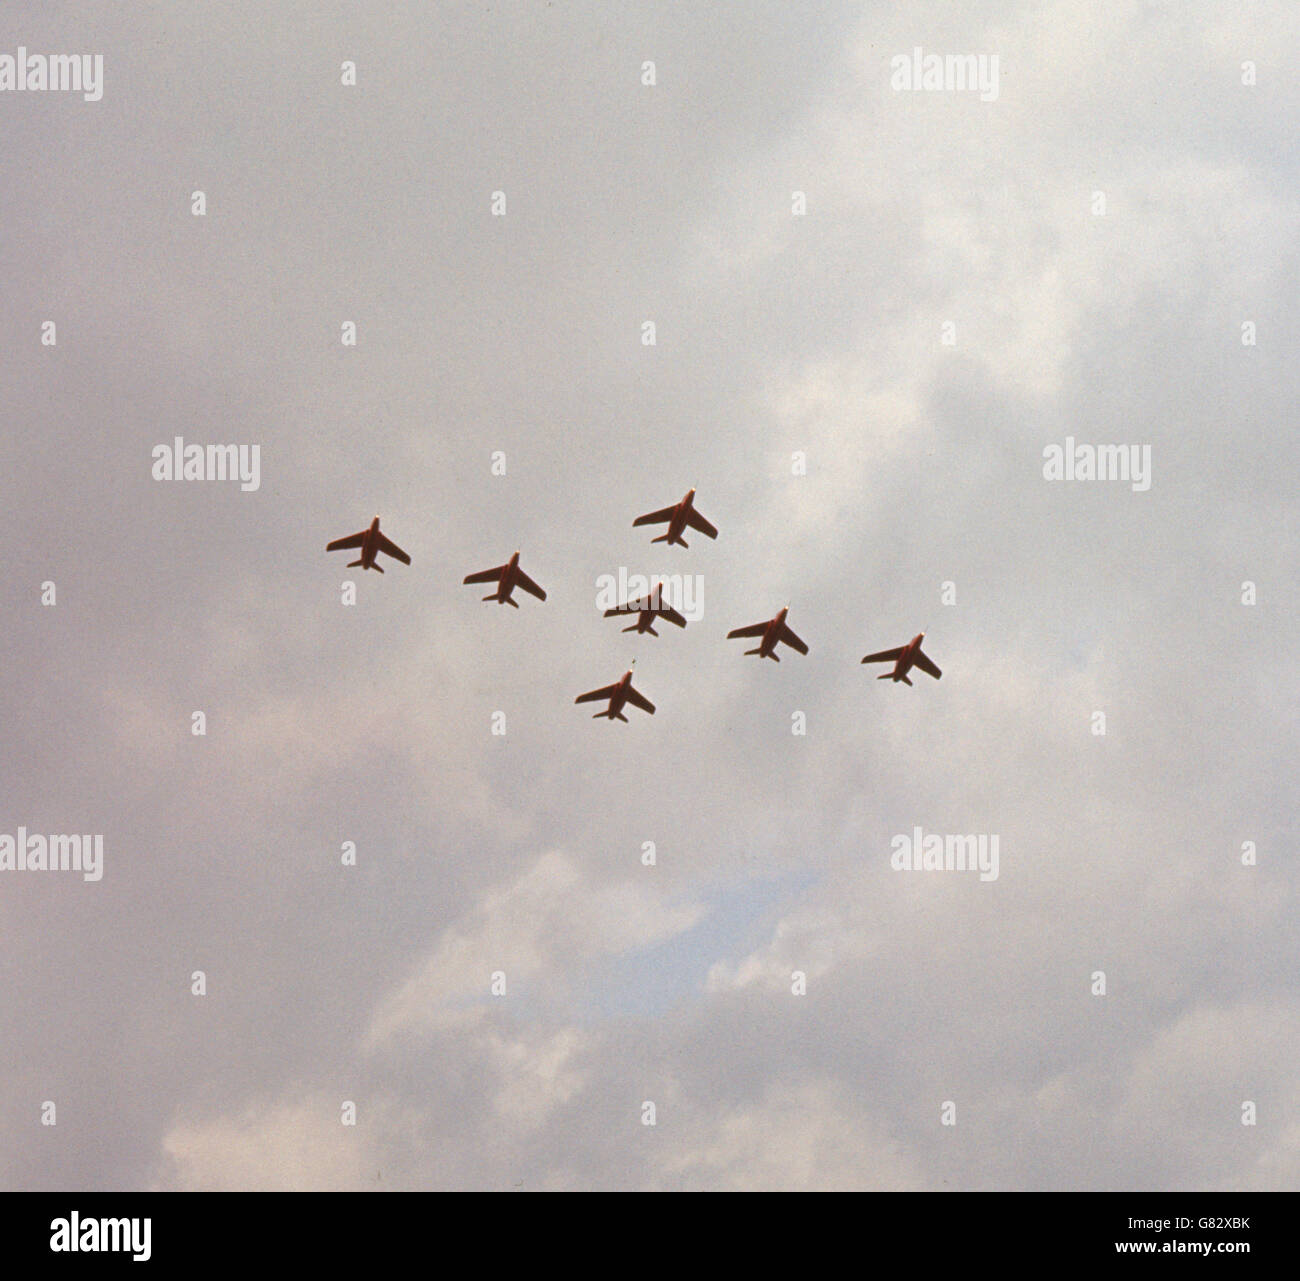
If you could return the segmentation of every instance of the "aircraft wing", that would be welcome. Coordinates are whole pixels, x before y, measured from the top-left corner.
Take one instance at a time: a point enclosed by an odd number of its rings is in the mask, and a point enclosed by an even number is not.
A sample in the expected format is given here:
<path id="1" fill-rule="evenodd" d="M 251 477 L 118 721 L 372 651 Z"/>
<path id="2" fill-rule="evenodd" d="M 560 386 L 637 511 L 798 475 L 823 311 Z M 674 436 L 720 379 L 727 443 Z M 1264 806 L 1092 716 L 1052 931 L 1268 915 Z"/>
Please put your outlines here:
<path id="1" fill-rule="evenodd" d="M 941 672 L 926 655 L 918 649 L 914 658 L 915 665 L 937 680 L 941 677 Z"/>
<path id="2" fill-rule="evenodd" d="M 692 507 L 687 516 L 687 523 L 710 538 L 716 539 L 718 535 L 717 529 Z"/>
<path id="3" fill-rule="evenodd" d="M 749 626 L 735 629 L 728 633 L 727 638 L 744 638 L 755 637 L 763 635 L 769 625 L 768 621 Z"/>
<path id="4" fill-rule="evenodd" d="M 655 706 L 629 684 L 627 691 L 627 699 L 636 706 L 650 714 L 654 714 Z"/>
<path id="5" fill-rule="evenodd" d="M 688 622 L 678 611 L 667 605 L 658 612 L 658 616 L 663 618 L 672 623 L 680 628 L 685 628 Z"/>
<path id="6" fill-rule="evenodd" d="M 498 581 L 507 566 L 502 566 L 470 574 L 463 581 L 464 585 L 483 583 Z"/>
<path id="7" fill-rule="evenodd" d="M 362 546 L 367 531 L 363 531 L 353 535 L 335 540 L 327 544 L 327 551 L 354 549 Z"/>
<path id="8" fill-rule="evenodd" d="M 860 662 L 865 663 L 884 661 L 895 661 L 901 656 L 904 647 L 897 647 L 897 648 L 881 651 L 864 657 Z"/>
<path id="9" fill-rule="evenodd" d="M 516 568 L 517 582 L 520 587 L 533 595 L 542 601 L 546 601 L 546 592 L 522 571 L 522 569 Z"/>
<path id="10" fill-rule="evenodd" d="M 806 655 L 808 652 L 808 647 L 784 622 L 781 627 L 780 639 L 800 653 Z"/>
<path id="11" fill-rule="evenodd" d="M 609 700 L 618 691 L 618 684 L 607 686 L 578 696 L 575 700 L 575 704 L 584 702 Z"/>
<path id="12" fill-rule="evenodd" d="M 676 511 L 676 504 L 658 511 L 640 516 L 634 520 L 633 527 L 638 526 L 661 523 L 670 520 Z"/>
<path id="13" fill-rule="evenodd" d="M 408 565 L 411 564 L 411 557 L 380 532 L 378 538 L 379 548 L 390 556 Z"/>

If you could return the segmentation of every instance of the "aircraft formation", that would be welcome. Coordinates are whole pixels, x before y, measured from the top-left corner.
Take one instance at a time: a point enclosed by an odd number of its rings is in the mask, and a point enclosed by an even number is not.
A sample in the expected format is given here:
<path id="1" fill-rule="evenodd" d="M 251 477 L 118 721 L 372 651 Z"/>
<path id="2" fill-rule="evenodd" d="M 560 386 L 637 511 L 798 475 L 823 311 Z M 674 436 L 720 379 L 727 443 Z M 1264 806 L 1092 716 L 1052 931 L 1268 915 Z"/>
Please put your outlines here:
<path id="1" fill-rule="evenodd" d="M 666 532 L 650 541 L 689 547 L 682 535 L 688 527 L 716 540 L 718 530 L 694 507 L 695 491 L 692 487 L 677 504 L 635 518 L 633 527 L 667 524 Z M 512 593 L 517 587 L 544 602 L 548 594 L 520 568 L 520 553 L 517 549 L 505 564 L 466 575 L 462 585 L 496 583 L 496 588 L 481 599 L 520 608 Z M 776 646 L 783 644 L 806 656 L 809 646 L 787 625 L 788 605 L 769 620 L 731 630 L 726 638 L 760 638 L 758 645 L 744 654 L 780 661 Z M 326 551 L 359 549 L 360 557 L 348 566 L 385 572 L 376 559 L 381 552 L 409 566 L 412 558 L 380 531 L 380 518 L 376 515 L 367 530 L 327 543 Z M 636 620 L 622 630 L 658 636 L 653 625 L 658 618 L 684 629 L 688 621 L 663 598 L 661 584 L 646 596 L 605 611 L 604 618 L 636 614 Z M 891 662 L 895 667 L 877 678 L 913 685 L 908 673 L 915 668 L 938 680 L 943 673 L 921 649 L 924 633 L 918 633 L 908 644 L 864 656 L 862 663 Z M 607 701 L 607 707 L 592 718 L 629 721 L 622 711 L 628 704 L 653 715 L 656 707 L 633 687 L 631 667 L 614 683 L 577 696 L 575 703 Z"/>

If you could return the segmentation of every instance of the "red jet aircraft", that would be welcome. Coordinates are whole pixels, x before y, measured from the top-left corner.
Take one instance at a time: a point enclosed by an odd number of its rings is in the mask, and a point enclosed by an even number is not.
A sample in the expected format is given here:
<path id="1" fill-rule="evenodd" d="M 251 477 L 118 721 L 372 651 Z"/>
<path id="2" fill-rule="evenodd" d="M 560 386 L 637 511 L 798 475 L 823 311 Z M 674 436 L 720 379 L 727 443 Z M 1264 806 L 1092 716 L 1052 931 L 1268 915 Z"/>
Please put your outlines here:
<path id="1" fill-rule="evenodd" d="M 360 566 L 365 570 L 373 569 L 382 574 L 384 569 L 377 562 L 377 554 L 381 551 L 408 565 L 412 562 L 409 556 L 380 532 L 380 517 L 375 516 L 369 528 L 353 535 L 335 540 L 327 544 L 327 552 L 331 551 L 360 548 L 361 558 L 348 564 L 348 568 Z"/>
<path id="2" fill-rule="evenodd" d="M 712 539 L 717 539 L 718 530 L 692 506 L 696 490 L 691 488 L 679 503 L 661 510 L 640 516 L 634 520 L 633 527 L 668 522 L 668 530 L 664 535 L 654 538 L 651 542 L 665 542 L 670 545 L 675 543 L 685 547 L 689 546 L 681 536 L 688 525 L 701 532 Z"/>
<path id="3" fill-rule="evenodd" d="M 656 707 L 632 687 L 632 671 L 630 668 L 615 684 L 585 693 L 575 699 L 575 704 L 592 701 L 609 700 L 608 710 L 594 714 L 593 719 L 607 718 L 611 720 L 617 719 L 627 722 L 628 718 L 622 714 L 623 707 L 629 702 L 650 714 L 654 714 Z"/>
<path id="4" fill-rule="evenodd" d="M 763 636 L 760 645 L 755 649 L 746 651 L 746 655 L 757 654 L 760 658 L 769 657 L 779 662 L 779 657 L 775 652 L 778 642 L 784 642 L 803 654 L 808 654 L 808 647 L 785 623 L 789 606 L 781 609 L 777 615 L 770 621 L 736 629 L 728 633 L 728 639 Z"/>
<path id="5" fill-rule="evenodd" d="M 877 679 L 891 679 L 896 682 L 900 681 L 912 685 L 907 673 L 915 666 L 938 680 L 942 674 L 940 670 L 920 649 L 925 633 L 919 633 L 907 645 L 869 655 L 863 658 L 862 663 L 883 662 L 895 662 L 894 670 L 881 675 Z"/>
<path id="6" fill-rule="evenodd" d="M 481 599 L 485 601 L 495 601 L 501 604 L 508 604 L 518 608 L 518 604 L 511 596 L 516 586 L 532 594 L 542 601 L 546 601 L 546 592 L 527 576 L 519 566 L 520 552 L 516 551 L 505 565 L 468 575 L 464 580 L 464 585 L 498 581 L 498 589 Z"/>
<path id="7" fill-rule="evenodd" d="M 681 628 L 685 628 L 687 621 L 682 615 L 663 599 L 661 587 L 654 590 L 644 598 L 629 602 L 625 606 L 605 611 L 604 617 L 608 618 L 635 612 L 638 616 L 635 622 L 621 630 L 625 632 L 635 631 L 640 634 L 659 635 L 654 629 L 653 622 L 656 617 L 661 617 Z"/>

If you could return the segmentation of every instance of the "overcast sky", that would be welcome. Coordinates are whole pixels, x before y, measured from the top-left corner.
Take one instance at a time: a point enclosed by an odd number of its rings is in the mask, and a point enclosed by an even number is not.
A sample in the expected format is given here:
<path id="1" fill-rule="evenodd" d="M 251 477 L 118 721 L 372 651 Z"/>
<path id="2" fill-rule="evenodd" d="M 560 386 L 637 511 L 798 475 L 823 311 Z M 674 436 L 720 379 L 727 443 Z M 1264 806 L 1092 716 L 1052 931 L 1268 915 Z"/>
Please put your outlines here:
<path id="1" fill-rule="evenodd" d="M 3 342 L 0 832 L 103 833 L 104 875 L 0 871 L 0 1183 L 30 1189 L 996 1189 L 1295 1188 L 1300 1182 L 1300 954 L 1296 923 L 1298 239 L 1296 13 L 1289 3 L 554 4 L 6 5 L 0 52 L 102 53 L 104 95 L 0 91 L 0 338 Z M 598 578 L 620 572 L 697 574 L 703 617 L 645 638 L 598 614 Z M 260 446 L 261 485 L 153 480 L 151 451 L 174 438 Z M 893 870 L 890 842 L 914 830 L 998 836 L 999 876 Z M 1151 485 L 1044 478 L 1043 448 L 1067 440 L 1149 447 Z M 914 51 L 997 56 L 997 94 L 891 88 L 891 58 Z M 721 534 L 669 549 L 630 522 L 690 489 Z M 378 515 L 414 563 L 364 575 L 323 547 Z M 515 551 L 549 598 L 502 610 L 460 580 Z M 786 606 L 811 654 L 762 663 L 724 635 Z M 598 722 L 573 697 L 616 679 L 631 662 L 657 715 Z M 943 679 L 893 685 L 858 660 L 922 632 Z"/>

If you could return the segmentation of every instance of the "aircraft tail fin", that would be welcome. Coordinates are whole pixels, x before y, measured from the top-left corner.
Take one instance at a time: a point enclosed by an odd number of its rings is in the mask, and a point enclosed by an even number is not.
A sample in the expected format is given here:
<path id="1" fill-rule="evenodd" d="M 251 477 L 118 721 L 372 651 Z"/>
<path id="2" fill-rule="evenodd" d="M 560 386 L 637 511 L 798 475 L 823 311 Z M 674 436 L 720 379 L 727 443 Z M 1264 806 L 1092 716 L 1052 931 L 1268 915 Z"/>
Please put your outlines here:
<path id="1" fill-rule="evenodd" d="M 669 542 L 669 534 L 664 534 L 666 535 L 659 536 L 652 539 L 652 543 L 665 542 Z"/>
<path id="2" fill-rule="evenodd" d="M 630 723 L 627 717 L 621 712 L 616 714 L 612 719 L 617 719 L 626 723 Z"/>
<path id="3" fill-rule="evenodd" d="M 890 672 L 887 672 L 877 677 L 877 679 L 892 679 L 894 673 Z"/>
<path id="4" fill-rule="evenodd" d="M 505 599 L 507 603 L 516 608 L 516 609 L 520 608 L 518 602 L 511 596 L 507 596 Z"/>
<path id="5" fill-rule="evenodd" d="M 346 566 L 350 568 L 363 565 L 363 560 L 359 559 L 357 561 L 351 562 Z"/>
<path id="6" fill-rule="evenodd" d="M 377 561 L 370 567 L 378 572 L 383 573 L 384 571 Z"/>
<path id="7" fill-rule="evenodd" d="M 907 675 L 903 675 L 901 678 L 902 681 L 910 686 L 914 683 L 911 680 Z"/>
<path id="8" fill-rule="evenodd" d="M 756 648 L 745 652 L 746 656 L 751 655 L 757 654 L 761 655 L 761 648 Z"/>
<path id="9" fill-rule="evenodd" d="M 636 631 L 638 628 L 638 623 L 634 623 L 624 628 L 623 627 L 622 632 Z"/>

